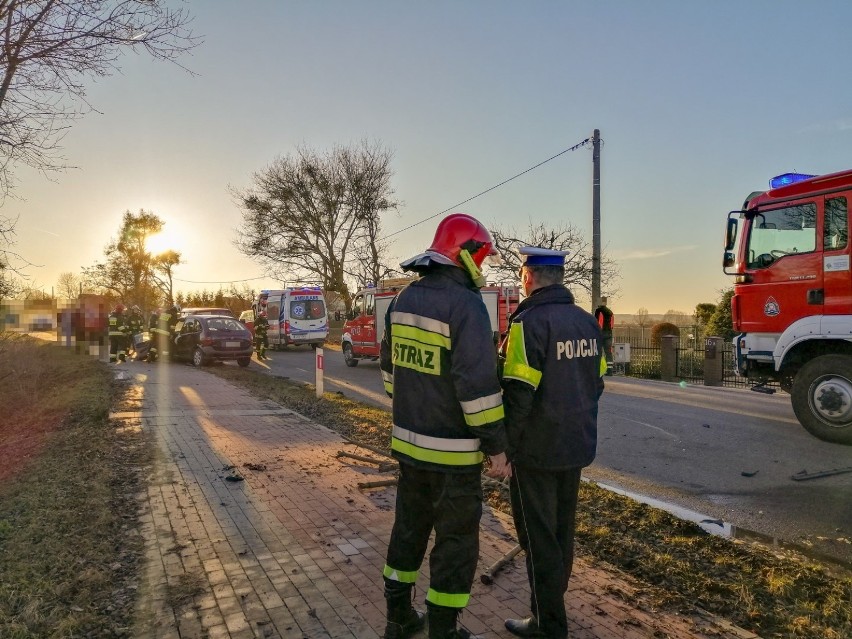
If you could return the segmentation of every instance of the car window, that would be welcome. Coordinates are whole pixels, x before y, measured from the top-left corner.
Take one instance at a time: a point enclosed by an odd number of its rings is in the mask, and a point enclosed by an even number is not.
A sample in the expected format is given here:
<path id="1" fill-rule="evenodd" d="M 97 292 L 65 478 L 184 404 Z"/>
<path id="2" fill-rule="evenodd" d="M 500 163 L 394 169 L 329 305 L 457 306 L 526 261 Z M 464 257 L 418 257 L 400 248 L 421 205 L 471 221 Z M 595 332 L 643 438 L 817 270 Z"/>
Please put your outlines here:
<path id="1" fill-rule="evenodd" d="M 218 318 L 212 318 L 207 320 L 207 329 L 212 332 L 221 331 L 242 331 L 246 330 L 244 326 L 234 319 L 216 317 Z"/>
<path id="2" fill-rule="evenodd" d="M 183 332 L 183 327 L 185 323 L 185 321 L 183 320 L 179 320 L 175 325 L 174 330 L 177 334 Z"/>

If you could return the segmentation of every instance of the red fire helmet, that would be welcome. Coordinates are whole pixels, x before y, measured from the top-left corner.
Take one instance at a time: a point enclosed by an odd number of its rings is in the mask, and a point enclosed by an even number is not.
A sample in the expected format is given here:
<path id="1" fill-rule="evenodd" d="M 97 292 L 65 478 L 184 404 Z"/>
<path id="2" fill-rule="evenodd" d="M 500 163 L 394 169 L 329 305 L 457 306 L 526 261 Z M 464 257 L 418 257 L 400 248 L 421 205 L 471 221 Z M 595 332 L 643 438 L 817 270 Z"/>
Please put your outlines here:
<path id="1" fill-rule="evenodd" d="M 462 249 L 468 250 L 476 266 L 480 267 L 487 256 L 496 254 L 493 239 L 490 233 L 484 225 L 472 216 L 461 213 L 455 213 L 446 217 L 440 222 L 429 250 L 444 256 L 460 266 L 464 266 L 459 259 L 459 255 Z"/>

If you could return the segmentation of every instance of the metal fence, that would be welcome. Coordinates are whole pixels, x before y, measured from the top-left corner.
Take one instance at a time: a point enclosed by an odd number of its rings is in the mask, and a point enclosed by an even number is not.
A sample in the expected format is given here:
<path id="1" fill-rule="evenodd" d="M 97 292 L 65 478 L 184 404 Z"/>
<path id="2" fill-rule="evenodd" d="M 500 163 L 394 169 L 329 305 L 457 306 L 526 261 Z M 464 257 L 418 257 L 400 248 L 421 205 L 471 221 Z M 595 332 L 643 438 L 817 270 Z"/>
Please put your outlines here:
<path id="1" fill-rule="evenodd" d="M 630 364 L 615 364 L 615 373 L 637 378 L 654 379 L 661 379 L 661 369 L 662 347 L 651 342 L 649 338 L 645 339 L 619 340 L 616 332 L 615 343 L 630 343 Z M 704 338 L 696 339 L 695 334 L 682 336 L 676 348 L 676 378 L 693 384 L 703 384 L 705 359 Z M 737 387 L 746 388 L 754 385 L 754 381 L 747 380 L 736 375 L 734 367 L 735 357 L 732 344 L 724 342 L 721 354 L 723 361 L 723 374 L 722 385 L 728 387 Z"/>

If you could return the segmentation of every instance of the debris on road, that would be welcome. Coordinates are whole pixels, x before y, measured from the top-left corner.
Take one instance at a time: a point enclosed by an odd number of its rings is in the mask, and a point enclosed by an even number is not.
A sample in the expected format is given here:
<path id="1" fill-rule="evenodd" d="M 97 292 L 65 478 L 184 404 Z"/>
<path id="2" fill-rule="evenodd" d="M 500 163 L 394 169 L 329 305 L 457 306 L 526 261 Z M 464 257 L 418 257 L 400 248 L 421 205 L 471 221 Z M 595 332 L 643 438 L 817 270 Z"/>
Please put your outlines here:
<path id="1" fill-rule="evenodd" d="M 362 456 L 346 452 L 347 451 L 338 451 L 336 455 L 338 458 L 342 457 L 354 459 L 354 460 L 377 465 L 379 471 L 384 472 L 398 469 L 398 463 L 379 460 L 369 457 Z"/>
<path id="2" fill-rule="evenodd" d="M 378 481 L 366 482 L 358 482 L 357 486 L 359 489 L 376 488 L 381 487 L 392 486 L 397 485 L 399 479 L 393 478 L 395 479 L 382 480 Z"/>
<path id="3" fill-rule="evenodd" d="M 852 472 L 852 467 L 846 467 L 844 468 L 840 468 L 821 471 L 817 471 L 809 473 L 805 470 L 803 470 L 798 473 L 791 475 L 790 479 L 796 481 L 800 481 L 817 478 Z"/>
<path id="4" fill-rule="evenodd" d="M 522 550 L 520 545 L 518 543 L 497 561 L 493 564 L 480 576 L 480 581 L 487 586 L 493 584 L 495 575 L 514 559 Z"/>

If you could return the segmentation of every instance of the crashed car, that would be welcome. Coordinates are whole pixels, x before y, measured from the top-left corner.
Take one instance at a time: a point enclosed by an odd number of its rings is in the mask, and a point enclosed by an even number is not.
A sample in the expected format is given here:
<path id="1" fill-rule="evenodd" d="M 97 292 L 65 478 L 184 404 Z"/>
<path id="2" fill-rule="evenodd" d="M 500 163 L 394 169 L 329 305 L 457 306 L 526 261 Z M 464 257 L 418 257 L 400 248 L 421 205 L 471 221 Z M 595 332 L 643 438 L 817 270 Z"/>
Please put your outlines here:
<path id="1" fill-rule="evenodd" d="M 173 359 L 189 361 L 195 366 L 203 366 L 213 362 L 228 361 L 236 361 L 241 368 L 249 365 L 253 351 L 252 335 L 246 327 L 233 317 L 221 315 L 190 315 L 179 320 L 175 327 L 174 349 L 171 355 Z"/>

